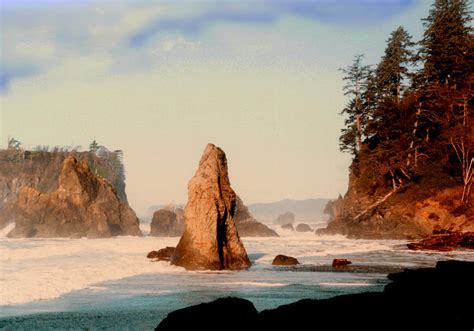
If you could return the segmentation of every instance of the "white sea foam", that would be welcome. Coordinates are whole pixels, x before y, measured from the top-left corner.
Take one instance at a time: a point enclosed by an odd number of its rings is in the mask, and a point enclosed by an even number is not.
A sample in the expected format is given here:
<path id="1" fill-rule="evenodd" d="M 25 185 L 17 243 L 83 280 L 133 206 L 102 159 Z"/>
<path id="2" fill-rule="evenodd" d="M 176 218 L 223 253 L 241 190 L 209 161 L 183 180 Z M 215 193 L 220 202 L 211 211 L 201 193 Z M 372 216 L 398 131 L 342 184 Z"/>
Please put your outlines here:
<path id="1" fill-rule="evenodd" d="M 86 288 L 93 284 L 109 280 L 114 280 L 146 273 L 172 273 L 183 272 L 184 269 L 161 262 L 151 262 L 145 257 L 149 251 L 166 246 L 175 246 L 178 238 L 124 237 L 91 240 L 83 239 L 0 239 L 0 305 L 25 303 L 37 300 L 50 299 L 77 289 Z"/>
<path id="2" fill-rule="evenodd" d="M 220 282 L 219 285 L 223 285 L 240 286 L 251 287 L 249 286 L 258 287 L 280 287 L 290 285 L 287 283 L 283 283 L 263 282 L 243 281 L 240 281 L 236 282 Z"/>
<path id="3" fill-rule="evenodd" d="M 332 287 L 336 286 L 349 287 L 353 286 L 357 287 L 364 286 L 373 286 L 377 284 L 372 284 L 360 282 L 323 282 L 318 285 L 324 286 L 328 286 Z"/>
<path id="4" fill-rule="evenodd" d="M 75 290 L 86 289 L 93 291 L 102 291 L 103 287 L 98 283 L 149 273 L 159 274 L 165 277 L 177 275 L 188 277 L 191 285 L 198 278 L 202 286 L 215 286 L 217 278 L 221 281 L 230 283 L 224 286 L 255 287 L 275 287 L 288 285 L 291 281 L 291 277 L 272 281 L 273 277 L 267 277 L 272 271 L 271 262 L 276 255 L 283 254 L 295 257 L 303 264 L 330 265 L 333 258 L 350 258 L 355 264 L 362 263 L 400 265 L 433 265 L 439 257 L 474 259 L 474 253 L 446 253 L 428 254 L 414 253 L 406 249 L 403 241 L 385 241 L 351 240 L 341 236 L 316 236 L 313 232 L 303 233 L 282 231 L 281 227 L 271 226 L 280 233 L 281 237 L 254 238 L 244 237 L 243 242 L 254 265 L 251 270 L 256 272 L 237 274 L 243 276 L 234 276 L 235 272 L 186 272 L 183 268 L 172 266 L 166 262 L 150 262 L 146 257 L 147 252 L 167 246 L 175 246 L 180 238 L 134 237 L 121 237 L 106 239 L 20 239 L 0 238 L 0 305 L 22 304 L 38 300 L 52 299 Z M 366 286 L 355 279 L 353 283 L 345 282 L 335 283 L 322 281 L 322 286 Z M 180 290 L 181 285 L 172 283 L 166 290 Z"/>

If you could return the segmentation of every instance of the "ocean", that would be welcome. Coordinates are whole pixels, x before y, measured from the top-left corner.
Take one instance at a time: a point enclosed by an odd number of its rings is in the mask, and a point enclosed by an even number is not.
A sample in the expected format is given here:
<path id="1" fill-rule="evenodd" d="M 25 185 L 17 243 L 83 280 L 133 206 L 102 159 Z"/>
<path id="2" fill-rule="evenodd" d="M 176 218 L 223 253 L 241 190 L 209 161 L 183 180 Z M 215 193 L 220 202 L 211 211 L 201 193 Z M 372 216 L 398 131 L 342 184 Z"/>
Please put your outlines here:
<path id="1" fill-rule="evenodd" d="M 313 232 L 300 233 L 282 229 L 278 226 L 269 225 L 281 235 L 277 238 L 242 238 L 253 265 L 248 271 L 191 272 L 164 262 L 151 262 L 145 257 L 149 251 L 177 244 L 179 238 L 135 237 L 119 237 L 108 239 L 11 239 L 5 237 L 8 228 L 0 232 L 0 330 L 153 330 L 168 313 L 177 309 L 227 296 L 235 296 L 252 301 L 258 310 L 270 309 L 305 298 L 327 298 L 343 294 L 371 291 L 381 291 L 388 282 L 387 274 L 404 268 L 433 267 L 438 260 L 458 259 L 474 261 L 474 251 L 441 252 L 411 251 L 406 248 L 406 241 L 396 240 L 358 240 L 348 239 L 343 236 L 317 236 Z M 302 264 L 296 267 L 275 267 L 270 264 L 278 253 L 296 257 Z M 329 266 L 334 258 L 347 258 L 353 262 L 353 266 L 345 271 L 335 271 Z M 149 225 L 142 224 L 144 233 L 149 232 Z"/>

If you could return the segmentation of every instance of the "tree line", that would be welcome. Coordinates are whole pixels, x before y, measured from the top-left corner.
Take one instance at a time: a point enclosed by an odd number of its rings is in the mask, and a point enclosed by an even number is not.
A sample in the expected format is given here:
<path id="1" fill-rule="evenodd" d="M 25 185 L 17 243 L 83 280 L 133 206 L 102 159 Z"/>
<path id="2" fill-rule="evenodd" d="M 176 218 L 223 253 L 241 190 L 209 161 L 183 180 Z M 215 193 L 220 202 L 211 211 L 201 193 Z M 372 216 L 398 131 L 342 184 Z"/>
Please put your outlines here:
<path id="1" fill-rule="evenodd" d="M 474 168 L 474 133 L 471 115 L 474 102 L 473 94 L 474 74 L 474 41 L 470 3 L 465 0 L 435 0 L 427 18 L 423 19 L 424 33 L 421 41 L 413 42 L 412 37 L 402 26 L 390 33 L 382 59 L 375 66 L 364 64 L 363 55 L 356 55 L 351 65 L 341 70 L 345 84 L 343 90 L 349 101 L 341 113 L 345 116 L 345 124 L 340 135 L 340 149 L 353 155 L 352 171 L 357 173 L 361 163 L 370 164 L 376 176 L 386 178 L 393 192 L 410 183 L 414 183 L 420 166 L 432 162 L 445 163 L 453 168 L 452 175 L 463 182 L 462 202 L 467 203 L 471 192 Z"/>

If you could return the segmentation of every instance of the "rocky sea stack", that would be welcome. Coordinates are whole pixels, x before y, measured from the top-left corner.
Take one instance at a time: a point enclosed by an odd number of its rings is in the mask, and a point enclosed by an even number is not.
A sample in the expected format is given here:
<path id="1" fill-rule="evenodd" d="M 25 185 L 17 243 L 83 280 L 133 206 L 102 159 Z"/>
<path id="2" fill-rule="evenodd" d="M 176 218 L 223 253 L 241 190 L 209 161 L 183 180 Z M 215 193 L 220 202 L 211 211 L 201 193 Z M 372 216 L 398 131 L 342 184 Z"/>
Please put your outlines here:
<path id="1" fill-rule="evenodd" d="M 237 231 L 234 220 L 236 204 L 236 195 L 230 185 L 228 174 L 227 162 L 225 154 L 222 150 L 212 144 L 208 144 L 203 154 L 194 177 L 188 182 L 188 202 L 185 209 L 185 230 L 171 259 L 171 263 L 185 268 L 189 270 L 218 270 L 227 269 L 236 270 L 249 268 L 251 264 Z"/>
<path id="2" fill-rule="evenodd" d="M 56 191 L 45 193 L 39 191 L 31 187 L 23 187 L 19 193 L 17 201 L 7 209 L 0 218 L 5 222 L 15 222 L 17 226 L 7 235 L 11 237 L 80 237 L 84 236 L 89 238 L 108 237 L 119 235 L 141 235 L 138 218 L 128 204 L 120 200 L 116 191 L 108 181 L 92 173 L 86 161 L 78 161 L 74 156 L 69 156 L 64 160 L 59 177 L 59 184 Z"/>

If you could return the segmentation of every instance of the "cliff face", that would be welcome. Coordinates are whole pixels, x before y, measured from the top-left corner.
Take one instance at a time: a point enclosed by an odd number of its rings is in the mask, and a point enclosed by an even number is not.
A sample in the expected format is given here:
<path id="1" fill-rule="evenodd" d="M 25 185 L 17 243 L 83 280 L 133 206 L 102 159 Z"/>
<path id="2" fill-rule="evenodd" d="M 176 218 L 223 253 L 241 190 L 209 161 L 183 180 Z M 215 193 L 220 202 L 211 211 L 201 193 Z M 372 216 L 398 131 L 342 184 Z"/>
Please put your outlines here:
<path id="1" fill-rule="evenodd" d="M 11 237 L 79 237 L 86 236 L 90 238 L 107 237 L 118 235 L 141 235 L 138 218 L 127 203 L 120 201 L 115 190 L 107 180 L 93 174 L 85 160 L 79 161 L 70 155 L 63 162 L 58 181 L 58 188 L 53 192 L 41 192 L 31 187 L 22 187 L 14 203 L 9 203 L 0 216 L 0 223 L 15 222 L 17 226 L 7 235 Z"/>
<path id="2" fill-rule="evenodd" d="M 125 191 L 125 183 L 111 162 L 105 158 L 100 157 L 93 153 L 89 152 L 56 152 L 28 151 L 0 150 L 0 214 L 6 208 L 7 204 L 15 202 L 20 192 L 23 187 L 30 187 L 42 192 L 52 192 L 58 189 L 59 183 L 59 177 L 64 160 L 69 156 L 74 156 L 78 161 L 85 160 L 93 173 L 102 177 L 112 184 L 116 191 L 118 196 L 122 202 L 127 202 L 127 197 Z"/>
<path id="3" fill-rule="evenodd" d="M 348 190 L 344 197 L 329 204 L 327 210 L 331 217 L 327 228 L 318 230 L 318 234 L 343 234 L 353 238 L 382 239 L 413 239 L 425 237 L 436 231 L 448 230 L 449 231 L 474 231 L 474 208 L 470 205 L 462 204 L 460 200 L 462 193 L 462 188 L 453 177 L 448 175 L 441 166 L 432 164 L 420 170 L 420 175 L 413 182 L 401 187 L 397 192 L 390 194 L 391 190 L 386 186 L 381 186 L 379 182 L 372 182 L 367 180 L 368 176 L 364 173 L 356 175 L 352 173 L 350 177 Z"/>

